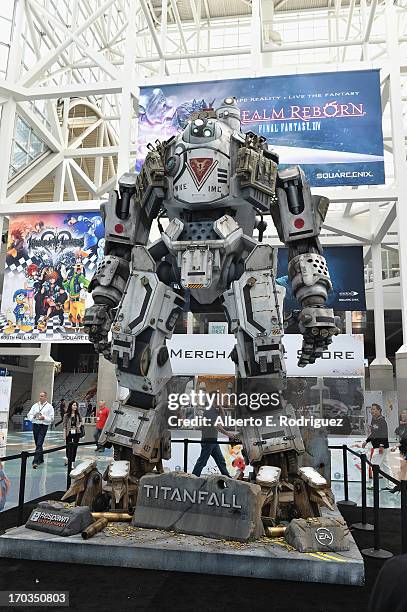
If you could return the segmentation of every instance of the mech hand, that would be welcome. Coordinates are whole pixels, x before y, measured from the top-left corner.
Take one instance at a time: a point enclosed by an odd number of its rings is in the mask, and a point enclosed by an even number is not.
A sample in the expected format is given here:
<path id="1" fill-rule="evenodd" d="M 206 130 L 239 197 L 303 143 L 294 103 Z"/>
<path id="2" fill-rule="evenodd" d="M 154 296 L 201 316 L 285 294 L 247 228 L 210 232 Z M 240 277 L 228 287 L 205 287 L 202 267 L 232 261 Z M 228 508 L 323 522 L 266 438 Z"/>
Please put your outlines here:
<path id="1" fill-rule="evenodd" d="M 337 320 L 334 316 L 333 310 L 329 308 L 319 307 L 305 307 L 301 312 L 299 318 L 299 328 L 300 332 L 303 336 L 303 341 L 301 353 L 298 362 L 298 367 L 305 367 L 306 365 L 314 363 L 316 359 L 320 357 L 332 341 L 332 336 L 337 335 L 340 331 L 337 325 Z"/>
<path id="2" fill-rule="evenodd" d="M 108 334 L 111 327 L 113 318 L 111 310 L 106 304 L 95 304 L 87 309 L 86 308 L 84 319 L 84 326 L 85 332 L 89 335 L 89 339 L 94 345 L 96 352 L 101 353 L 107 359 L 111 360 L 110 343 L 108 339 Z"/>

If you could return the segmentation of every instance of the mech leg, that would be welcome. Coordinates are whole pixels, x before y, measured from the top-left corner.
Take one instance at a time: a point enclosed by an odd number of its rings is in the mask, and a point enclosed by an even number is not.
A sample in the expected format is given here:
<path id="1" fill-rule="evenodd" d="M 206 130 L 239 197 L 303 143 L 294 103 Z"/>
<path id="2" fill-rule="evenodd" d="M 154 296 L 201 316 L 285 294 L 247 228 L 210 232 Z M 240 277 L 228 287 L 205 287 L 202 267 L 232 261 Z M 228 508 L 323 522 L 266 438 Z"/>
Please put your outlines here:
<path id="1" fill-rule="evenodd" d="M 182 310 L 184 299 L 161 281 L 156 274 L 156 265 L 147 248 L 137 244 L 132 250 L 131 267 L 130 275 L 112 327 L 112 360 L 116 365 L 117 376 L 120 386 L 130 389 L 130 393 L 125 402 L 121 402 L 110 413 L 99 442 L 107 446 L 114 445 L 114 460 L 128 460 L 130 464 L 130 473 L 133 478 L 138 478 L 145 473 L 160 467 L 162 459 L 170 458 L 170 436 L 167 428 L 166 411 L 167 410 L 165 388 L 172 375 L 168 351 L 165 345 L 165 340 L 171 337 L 175 324 Z"/>
<path id="2" fill-rule="evenodd" d="M 285 378 L 284 349 L 282 344 L 283 330 L 282 309 L 285 289 L 275 283 L 274 271 L 275 267 L 275 251 L 270 245 L 258 244 L 250 253 L 244 262 L 244 271 L 238 280 L 233 281 L 230 288 L 223 293 L 222 300 L 231 330 L 235 335 L 237 343 L 232 355 L 245 390 L 258 387 L 257 377 L 261 377 L 264 391 L 271 389 L 276 390 L 285 387 Z"/>

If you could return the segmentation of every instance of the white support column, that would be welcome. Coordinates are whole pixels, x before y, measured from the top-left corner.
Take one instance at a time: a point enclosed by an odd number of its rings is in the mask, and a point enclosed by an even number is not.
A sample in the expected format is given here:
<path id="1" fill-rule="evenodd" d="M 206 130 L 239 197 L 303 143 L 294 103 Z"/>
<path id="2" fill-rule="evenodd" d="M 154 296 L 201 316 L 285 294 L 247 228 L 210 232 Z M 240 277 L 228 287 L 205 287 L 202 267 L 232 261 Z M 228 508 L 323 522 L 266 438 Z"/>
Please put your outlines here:
<path id="1" fill-rule="evenodd" d="M 9 167 L 11 159 L 16 113 L 16 100 L 10 95 L 8 99 L 4 104 L 2 110 L 0 129 L 0 138 L 3 162 L 0 169 L 0 201 L 4 202 L 7 196 L 7 190 L 9 175 Z M 14 82 L 18 79 L 22 53 L 22 30 L 24 10 L 24 0 L 17 0 L 15 15 L 15 22 L 13 36 L 9 52 L 9 60 L 8 65 L 7 78 L 10 82 Z"/>
<path id="2" fill-rule="evenodd" d="M 369 366 L 370 378 L 370 390 L 393 390 L 393 368 L 391 363 L 386 357 L 385 334 L 384 305 L 382 275 L 381 245 L 376 243 L 371 245 L 374 295 L 374 322 L 375 344 L 375 358 Z"/>
<path id="3" fill-rule="evenodd" d="M 257 72 L 261 67 L 261 57 L 262 35 L 261 23 L 260 8 L 260 0 L 252 0 L 251 34 L 251 64 L 253 72 Z"/>
<path id="4" fill-rule="evenodd" d="M 162 52 L 164 57 L 166 55 L 167 47 L 167 28 L 168 6 L 168 0 L 162 0 L 161 7 L 161 19 L 160 40 Z M 160 61 L 160 75 L 166 75 L 166 61 L 163 57 Z"/>
<path id="5" fill-rule="evenodd" d="M 403 344 L 396 354 L 396 379 L 399 402 L 399 410 L 407 408 L 407 234 L 406 230 L 407 224 L 407 170 L 405 146 L 405 136 L 402 123 L 399 118 L 403 116 L 402 93 L 400 73 L 400 51 L 398 41 L 398 23 L 396 13 L 396 8 L 392 0 L 386 0 L 385 12 L 386 22 L 386 43 L 389 66 L 389 82 L 392 134 L 394 173 L 399 197 L 397 204 L 398 232 L 400 268 L 400 285 L 402 320 L 403 338 Z"/>
<path id="6" fill-rule="evenodd" d="M 44 390 L 47 393 L 48 401 L 52 403 L 54 384 L 55 362 L 50 354 L 51 348 L 51 343 L 41 343 L 40 355 L 34 361 L 32 386 L 31 391 L 31 402 L 34 403 L 38 401 L 39 393 Z"/>
<path id="7" fill-rule="evenodd" d="M 345 333 L 348 334 L 352 334 L 352 311 L 345 311 Z"/>
<path id="8" fill-rule="evenodd" d="M 260 32 L 262 37 L 264 37 L 264 45 L 265 49 L 273 45 L 275 41 L 274 41 L 272 36 L 274 24 L 273 25 L 275 8 L 274 3 L 267 0 L 261 0 L 260 27 Z M 273 53 L 269 52 L 262 52 L 261 57 L 262 67 L 266 69 L 272 67 L 273 61 Z M 261 46 L 260 51 L 261 53 Z"/>
<path id="9" fill-rule="evenodd" d="M 136 92 L 137 96 L 139 95 L 139 87 L 135 86 L 134 79 L 136 52 L 136 36 L 134 36 L 131 28 L 132 24 L 136 23 L 137 3 L 131 2 L 129 8 L 128 23 L 129 23 L 127 35 L 124 64 L 123 68 L 124 82 L 121 98 L 118 160 L 117 173 L 118 178 L 124 173 L 129 171 L 132 128 L 132 119 L 134 114 L 132 93 Z"/>

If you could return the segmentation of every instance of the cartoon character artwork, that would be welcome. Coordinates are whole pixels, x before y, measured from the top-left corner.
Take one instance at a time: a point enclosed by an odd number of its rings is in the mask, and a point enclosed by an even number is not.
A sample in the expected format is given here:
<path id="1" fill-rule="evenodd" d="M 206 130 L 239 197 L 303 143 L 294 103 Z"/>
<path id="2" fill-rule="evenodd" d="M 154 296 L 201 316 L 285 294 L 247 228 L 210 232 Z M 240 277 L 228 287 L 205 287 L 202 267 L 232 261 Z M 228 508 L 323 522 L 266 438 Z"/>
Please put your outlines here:
<path id="1" fill-rule="evenodd" d="M 12 311 L 15 319 L 15 323 L 9 318 L 7 328 L 3 331 L 7 334 L 18 332 L 25 332 L 30 331 L 34 328 L 29 316 L 30 308 L 28 297 L 28 291 L 25 289 L 17 289 L 13 296 L 14 309 Z"/>
<path id="2" fill-rule="evenodd" d="M 83 235 L 84 241 L 83 247 L 80 254 L 84 257 L 97 252 L 99 241 L 103 239 L 104 233 L 103 223 L 99 214 L 92 217 L 88 217 L 81 215 L 68 215 L 63 222 L 70 227 L 74 227 L 76 231 Z"/>
<path id="3" fill-rule="evenodd" d="M 19 227 L 15 227 L 10 233 L 9 239 L 7 247 L 6 260 L 6 264 L 10 265 L 18 263 L 19 259 L 23 257 L 27 256 L 27 247 L 25 237 L 25 232 L 23 228 Z"/>
<path id="4" fill-rule="evenodd" d="M 99 214 L 83 212 L 79 214 L 48 213 L 40 215 L 10 215 L 6 260 L 0 317 L 0 341 L 11 342 L 55 341 L 60 342 L 87 342 L 87 337 L 83 332 L 83 318 L 85 309 L 92 304 L 92 298 L 87 292 L 87 287 L 99 261 L 103 259 L 104 243 L 104 226 Z M 14 295 L 23 300 L 17 304 Z M 15 292 L 26 291 L 25 296 Z M 18 325 L 16 321 L 15 308 L 17 311 Z"/>
<path id="5" fill-rule="evenodd" d="M 42 302 L 41 309 L 43 315 L 40 321 L 38 321 L 37 326 L 40 331 L 44 332 L 47 328 L 48 321 L 55 317 L 58 317 L 60 326 L 64 326 L 64 306 L 68 299 L 68 295 L 61 285 L 61 281 L 59 273 L 55 270 L 51 270 L 45 274 L 45 278 L 42 284 L 40 294 Z"/>
<path id="6" fill-rule="evenodd" d="M 63 279 L 62 284 L 68 295 L 68 318 L 71 325 L 65 327 L 65 331 L 74 331 L 83 327 L 83 323 L 86 305 L 86 290 L 91 282 L 85 277 L 83 264 L 80 260 L 75 263 L 73 267 L 67 270 L 64 265 L 61 268 L 61 274 Z"/>

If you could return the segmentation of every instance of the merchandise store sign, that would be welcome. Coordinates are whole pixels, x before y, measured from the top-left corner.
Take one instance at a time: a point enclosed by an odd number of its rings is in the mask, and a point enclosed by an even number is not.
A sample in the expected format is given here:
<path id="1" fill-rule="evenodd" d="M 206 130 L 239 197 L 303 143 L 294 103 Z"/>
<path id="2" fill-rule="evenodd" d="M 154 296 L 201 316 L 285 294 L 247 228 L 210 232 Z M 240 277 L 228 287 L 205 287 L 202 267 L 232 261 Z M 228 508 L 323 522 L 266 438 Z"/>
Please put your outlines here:
<path id="1" fill-rule="evenodd" d="M 226 97 L 235 96 L 241 109 L 242 132 L 250 131 L 266 138 L 270 146 L 279 154 L 281 166 L 301 164 L 312 186 L 384 184 L 385 180 L 379 70 L 363 70 L 310 74 L 299 74 L 175 84 L 141 88 L 137 164 L 138 170 L 147 152 L 146 145 L 158 139 L 165 140 L 184 129 L 191 112 L 202 110 L 209 107 L 217 108 Z"/>
<path id="2" fill-rule="evenodd" d="M 168 343 L 173 375 L 235 374 L 235 366 L 229 356 L 235 344 L 234 335 L 200 334 L 191 335 L 175 334 Z M 302 344 L 302 336 L 298 334 L 287 334 L 283 340 L 286 352 L 287 376 L 364 376 L 364 354 L 363 335 L 350 335 L 344 334 L 336 336 L 329 348 L 317 362 L 304 368 L 297 367 L 297 360 Z"/>

